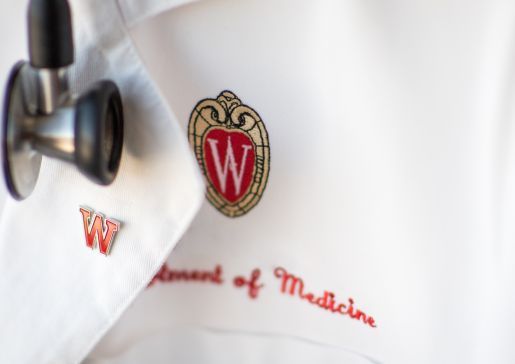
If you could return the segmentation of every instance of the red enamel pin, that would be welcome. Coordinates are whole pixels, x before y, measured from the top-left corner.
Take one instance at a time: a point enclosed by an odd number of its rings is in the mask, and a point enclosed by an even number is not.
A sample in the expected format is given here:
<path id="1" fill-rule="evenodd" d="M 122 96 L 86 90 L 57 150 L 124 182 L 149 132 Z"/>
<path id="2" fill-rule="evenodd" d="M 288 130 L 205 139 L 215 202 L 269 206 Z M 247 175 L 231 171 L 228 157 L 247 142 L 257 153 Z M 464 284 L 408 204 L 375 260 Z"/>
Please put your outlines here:
<path id="1" fill-rule="evenodd" d="M 85 207 L 80 207 L 80 212 L 83 219 L 83 225 L 87 248 L 88 247 L 92 249 L 97 245 L 100 253 L 106 256 L 110 254 L 115 234 L 120 228 L 120 224 L 118 221 L 108 218 L 106 218 L 101 214 Z"/>
<path id="2" fill-rule="evenodd" d="M 212 205 L 228 217 L 236 217 L 244 215 L 257 205 L 262 196 L 267 183 L 270 166 L 270 149 L 267 131 L 263 122 L 257 112 L 245 104 L 233 93 L 229 91 L 224 91 L 215 99 L 205 99 L 200 101 L 193 110 L 190 119 L 188 131 L 190 143 L 194 149 L 196 157 L 205 177 L 207 185 L 207 198 Z"/>

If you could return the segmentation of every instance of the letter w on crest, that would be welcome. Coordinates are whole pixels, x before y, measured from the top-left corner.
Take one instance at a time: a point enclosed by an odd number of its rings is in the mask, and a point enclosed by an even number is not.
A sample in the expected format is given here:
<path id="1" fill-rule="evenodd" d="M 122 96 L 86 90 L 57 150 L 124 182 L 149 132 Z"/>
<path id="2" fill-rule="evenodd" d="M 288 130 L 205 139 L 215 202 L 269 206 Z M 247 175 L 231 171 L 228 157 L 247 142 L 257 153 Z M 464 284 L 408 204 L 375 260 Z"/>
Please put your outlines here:
<path id="1" fill-rule="evenodd" d="M 208 141 L 214 157 L 215 166 L 217 174 L 221 187 L 222 193 L 226 192 L 227 179 L 228 171 L 230 171 L 233 179 L 236 195 L 240 194 L 244 170 L 248 152 L 253 147 L 250 145 L 242 145 L 243 151 L 242 159 L 239 170 L 237 170 L 237 164 L 230 137 L 228 137 L 228 141 L 225 160 L 222 167 L 217 145 L 218 141 L 214 139 L 208 139 Z"/>

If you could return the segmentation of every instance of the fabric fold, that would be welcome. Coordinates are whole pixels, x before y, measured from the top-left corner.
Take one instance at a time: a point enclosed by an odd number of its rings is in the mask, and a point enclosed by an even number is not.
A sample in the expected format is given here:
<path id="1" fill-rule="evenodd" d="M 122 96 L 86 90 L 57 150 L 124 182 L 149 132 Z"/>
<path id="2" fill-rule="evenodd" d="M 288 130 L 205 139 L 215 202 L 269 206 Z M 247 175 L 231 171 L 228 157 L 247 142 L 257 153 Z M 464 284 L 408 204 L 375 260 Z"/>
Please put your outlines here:
<path id="1" fill-rule="evenodd" d="M 125 142 L 119 175 L 110 187 L 102 187 L 91 183 L 72 165 L 45 158 L 35 192 L 24 202 L 7 201 L 0 223 L 0 264 L 2 271 L 0 278 L 0 319 L 0 342 L 10 344 L 1 346 L 0 362 L 12 363 L 53 362 L 73 363 L 81 361 L 100 338 L 155 274 L 189 224 L 198 209 L 203 196 L 203 185 L 186 140 L 172 112 L 168 109 L 133 48 L 115 1 L 97 1 L 72 1 L 76 61 L 71 70 L 71 84 L 74 92 L 81 93 L 99 79 L 113 79 L 120 88 L 124 104 L 125 124 Z M 115 237 L 110 255 L 106 257 L 95 248 L 86 247 L 82 217 L 79 209 L 86 206 L 106 217 L 119 221 L 121 226 Z"/>

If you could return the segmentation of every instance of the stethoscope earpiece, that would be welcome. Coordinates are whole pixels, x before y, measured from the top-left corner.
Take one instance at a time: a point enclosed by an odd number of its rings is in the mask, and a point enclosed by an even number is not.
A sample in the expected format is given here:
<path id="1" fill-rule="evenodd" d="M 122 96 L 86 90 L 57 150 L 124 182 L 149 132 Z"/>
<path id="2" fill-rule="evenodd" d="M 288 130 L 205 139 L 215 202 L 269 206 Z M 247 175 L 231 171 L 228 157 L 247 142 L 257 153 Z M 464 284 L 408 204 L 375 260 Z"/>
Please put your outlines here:
<path id="1" fill-rule="evenodd" d="M 2 161 L 6 184 L 11 195 L 20 201 L 30 195 L 36 185 L 43 155 L 60 159 L 75 164 L 82 173 L 97 184 L 108 185 L 115 179 L 120 164 L 123 142 L 123 108 L 119 90 L 114 82 L 105 80 L 96 83 L 80 96 L 71 96 L 68 83 L 68 67 L 73 64 L 74 54 L 70 10 L 66 0 L 31 0 L 29 7 L 29 44 L 30 62 L 19 62 L 12 69 L 7 85 L 2 122 Z"/>

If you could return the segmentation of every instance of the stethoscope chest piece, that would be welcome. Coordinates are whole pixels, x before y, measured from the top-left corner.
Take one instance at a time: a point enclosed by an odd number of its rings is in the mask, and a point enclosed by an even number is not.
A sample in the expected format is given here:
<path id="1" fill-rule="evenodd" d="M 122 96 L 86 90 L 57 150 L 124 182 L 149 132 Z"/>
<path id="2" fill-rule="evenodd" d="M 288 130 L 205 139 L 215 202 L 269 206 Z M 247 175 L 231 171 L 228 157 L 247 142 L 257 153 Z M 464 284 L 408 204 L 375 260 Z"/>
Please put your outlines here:
<path id="1" fill-rule="evenodd" d="M 2 138 L 3 146 L 2 161 L 3 169 L 7 187 L 11 195 L 15 198 L 20 200 L 29 196 L 35 187 L 39 174 L 42 159 L 42 155 L 31 147 L 30 139 L 25 138 L 25 131 L 30 128 L 31 120 L 26 117 L 27 113 L 28 101 L 29 95 L 24 94 L 23 89 L 23 71 L 26 64 L 21 61 L 13 67 L 8 80 L 5 98 L 4 109 L 4 113 L 2 117 Z"/>
<path id="2" fill-rule="evenodd" d="M 108 185 L 114 181 L 118 171 L 122 154 L 124 121 L 122 101 L 118 88 L 115 83 L 109 80 L 98 81 L 80 95 L 72 95 L 69 89 L 68 78 L 68 68 L 73 64 L 74 54 L 70 10 L 66 0 L 31 0 L 29 8 L 29 40 L 30 62 L 19 62 L 13 67 L 7 83 L 2 120 L 2 161 L 5 180 L 8 190 L 15 199 L 22 200 L 29 196 L 35 188 L 39 174 L 43 155 L 72 163 L 87 177 L 94 182 L 101 185 Z"/>

